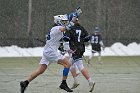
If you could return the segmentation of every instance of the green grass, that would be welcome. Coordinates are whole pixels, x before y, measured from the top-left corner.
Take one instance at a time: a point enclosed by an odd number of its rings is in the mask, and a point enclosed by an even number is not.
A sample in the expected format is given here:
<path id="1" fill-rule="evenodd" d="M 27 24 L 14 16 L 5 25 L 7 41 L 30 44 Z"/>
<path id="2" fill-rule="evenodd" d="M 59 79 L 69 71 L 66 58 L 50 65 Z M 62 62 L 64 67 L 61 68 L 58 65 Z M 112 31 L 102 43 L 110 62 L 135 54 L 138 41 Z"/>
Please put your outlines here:
<path id="1" fill-rule="evenodd" d="M 28 62 L 26 63 L 30 62 L 34 62 L 32 63 L 39 61 L 40 61 L 41 58 L 39 57 L 1 57 L 0 59 L 0 63 L 10 62 L 14 63 L 12 62 L 16 63 L 21 62 Z M 107 57 L 102 57 L 102 60 L 106 62 L 107 61 L 122 61 L 120 62 L 129 61 L 134 61 L 138 62 L 140 60 L 140 56 L 105 56 Z M 96 57 L 94 58 L 92 59 L 95 60 L 98 58 Z M 87 60 L 87 57 L 86 58 Z"/>
<path id="2" fill-rule="evenodd" d="M 120 57 L 115 56 L 111 57 L 107 56 L 109 57 L 102 57 L 102 64 L 98 64 L 96 61 L 98 57 L 94 57 L 92 65 L 87 65 L 84 61 L 84 65 L 87 69 L 90 75 L 96 82 L 94 93 L 139 93 L 140 89 L 139 90 L 140 84 L 140 56 L 132 56 L 126 57 L 128 56 L 123 57 L 119 56 Z M 14 58 L 16 57 L 11 58 L 7 58 L 3 57 L 5 58 L 0 58 L 0 93 L 19 93 L 19 83 L 20 81 L 25 79 L 38 65 L 41 58 L 39 57 L 21 57 Z M 63 67 L 59 65 L 53 64 L 51 64 L 48 70 L 37 78 L 32 82 L 31 83 L 26 92 L 27 93 L 65 93 L 65 91 L 59 90 L 58 87 L 61 81 L 63 69 Z M 88 91 L 88 84 L 84 77 L 83 77 L 81 73 L 78 77 L 78 82 L 79 80 L 80 86 L 76 89 L 75 89 L 73 93 L 87 93 Z M 68 84 L 71 86 L 73 82 L 73 79 L 71 75 L 69 75 L 68 80 Z M 86 56 L 85 58 L 86 62 L 88 59 Z"/>
<path id="3" fill-rule="evenodd" d="M 8 67 L 13 68 L 20 68 L 18 67 L 22 68 L 25 68 L 36 67 L 38 64 L 41 58 L 39 57 L 2 57 L 4 58 L 0 58 L 0 68 L 10 68 Z M 119 56 L 120 57 L 116 56 L 111 57 L 113 56 L 108 56 L 106 57 L 102 57 L 102 59 L 103 65 L 101 66 L 112 65 L 121 65 L 119 64 L 124 65 L 129 64 L 133 65 L 135 64 L 140 65 L 140 56 L 121 56 L 123 57 Z M 96 63 L 97 59 L 97 57 L 94 57 L 93 60 L 93 65 L 97 65 L 97 66 L 99 65 L 100 67 L 100 65 Z M 88 59 L 88 57 L 85 57 L 84 63 L 85 65 Z"/>
<path id="4" fill-rule="evenodd" d="M 37 66 L 41 58 L 37 57 L 15 57 L 11 58 L 13 57 L 7 57 L 9 58 L 5 57 L 4 58 L 0 58 L 0 68 L 28 68 L 32 67 Z"/>

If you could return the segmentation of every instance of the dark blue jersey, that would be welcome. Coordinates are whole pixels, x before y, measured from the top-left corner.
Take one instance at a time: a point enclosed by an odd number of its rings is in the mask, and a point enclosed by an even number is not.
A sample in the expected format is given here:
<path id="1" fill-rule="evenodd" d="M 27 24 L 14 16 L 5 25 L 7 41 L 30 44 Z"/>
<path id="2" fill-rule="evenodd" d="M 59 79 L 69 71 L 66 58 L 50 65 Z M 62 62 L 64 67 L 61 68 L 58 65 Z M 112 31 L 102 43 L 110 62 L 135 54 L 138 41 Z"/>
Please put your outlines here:
<path id="1" fill-rule="evenodd" d="M 99 44 L 99 43 L 102 39 L 101 40 L 101 35 L 99 34 L 93 34 L 90 36 L 90 40 L 91 44 Z"/>
<path id="2" fill-rule="evenodd" d="M 92 46 L 92 50 L 99 51 L 101 51 L 101 47 L 100 42 L 102 39 L 100 34 L 92 34 L 90 37 L 90 41 Z"/>
<path id="3" fill-rule="evenodd" d="M 80 26 L 82 25 L 77 24 L 72 28 L 74 29 L 70 29 L 72 30 L 66 32 L 65 35 L 65 39 L 66 37 L 69 41 L 69 45 L 71 50 L 75 51 L 74 55 L 73 53 L 72 56 L 75 60 L 76 59 L 82 58 L 83 54 L 85 51 L 85 46 L 84 41 L 85 43 L 85 37 L 87 40 L 88 35 L 89 36 L 88 32 L 83 28 L 85 27 Z"/>

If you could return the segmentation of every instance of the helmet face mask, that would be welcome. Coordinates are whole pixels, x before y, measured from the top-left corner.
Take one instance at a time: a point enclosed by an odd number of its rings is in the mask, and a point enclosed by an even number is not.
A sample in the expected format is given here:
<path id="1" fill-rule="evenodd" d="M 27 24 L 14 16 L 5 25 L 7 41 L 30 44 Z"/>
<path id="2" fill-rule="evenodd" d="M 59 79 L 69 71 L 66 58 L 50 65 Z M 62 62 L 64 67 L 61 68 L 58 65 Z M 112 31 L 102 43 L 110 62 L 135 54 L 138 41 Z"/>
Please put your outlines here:
<path id="1" fill-rule="evenodd" d="M 54 23 L 60 26 L 64 26 L 68 24 L 68 20 L 67 15 L 58 15 L 54 16 Z"/>
<path id="2" fill-rule="evenodd" d="M 66 26 L 68 24 L 68 20 L 61 20 L 61 24 L 64 26 Z"/>

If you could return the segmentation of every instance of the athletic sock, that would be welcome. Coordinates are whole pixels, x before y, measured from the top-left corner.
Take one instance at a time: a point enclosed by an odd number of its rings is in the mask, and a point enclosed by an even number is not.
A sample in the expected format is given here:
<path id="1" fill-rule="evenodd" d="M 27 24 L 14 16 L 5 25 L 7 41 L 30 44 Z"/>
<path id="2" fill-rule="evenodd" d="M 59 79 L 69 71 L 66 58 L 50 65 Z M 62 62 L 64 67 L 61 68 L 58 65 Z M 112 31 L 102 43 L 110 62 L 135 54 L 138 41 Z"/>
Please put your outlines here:
<path id="1" fill-rule="evenodd" d="M 90 77 L 88 80 L 89 83 L 93 81 L 92 80 Z"/>
<path id="2" fill-rule="evenodd" d="M 78 77 L 72 77 L 74 78 L 74 82 L 77 83 L 78 83 L 77 78 Z"/>
<path id="3" fill-rule="evenodd" d="M 26 80 L 24 81 L 27 86 L 29 83 L 29 82 L 30 81 Z"/>
<path id="4" fill-rule="evenodd" d="M 66 80 L 62 80 L 62 84 L 66 84 Z"/>

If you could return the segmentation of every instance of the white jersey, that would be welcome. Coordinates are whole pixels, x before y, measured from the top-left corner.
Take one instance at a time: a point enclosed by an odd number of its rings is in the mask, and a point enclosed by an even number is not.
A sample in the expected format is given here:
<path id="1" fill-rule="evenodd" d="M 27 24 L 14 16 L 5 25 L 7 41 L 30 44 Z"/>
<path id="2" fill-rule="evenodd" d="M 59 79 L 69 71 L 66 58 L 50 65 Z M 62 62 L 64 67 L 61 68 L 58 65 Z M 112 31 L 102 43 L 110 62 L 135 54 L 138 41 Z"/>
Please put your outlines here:
<path id="1" fill-rule="evenodd" d="M 50 48 L 54 50 L 55 51 L 57 51 L 60 45 L 60 40 L 63 36 L 63 32 L 60 31 L 60 27 L 63 27 L 61 26 L 56 26 L 54 27 L 53 27 L 48 35 L 45 47 L 44 49 L 47 50 L 45 49 Z"/>
<path id="2" fill-rule="evenodd" d="M 56 26 L 54 27 L 53 27 L 48 35 L 45 47 L 44 48 L 42 59 L 41 58 L 40 64 L 44 64 L 48 65 L 49 63 L 58 62 L 58 60 L 62 59 L 62 61 L 65 57 L 57 51 L 60 44 L 60 40 L 63 36 L 63 32 L 60 31 L 60 27 L 63 27 L 61 26 Z"/>

